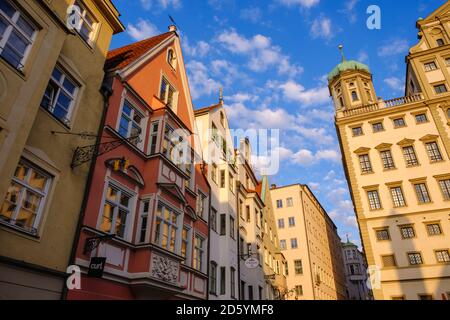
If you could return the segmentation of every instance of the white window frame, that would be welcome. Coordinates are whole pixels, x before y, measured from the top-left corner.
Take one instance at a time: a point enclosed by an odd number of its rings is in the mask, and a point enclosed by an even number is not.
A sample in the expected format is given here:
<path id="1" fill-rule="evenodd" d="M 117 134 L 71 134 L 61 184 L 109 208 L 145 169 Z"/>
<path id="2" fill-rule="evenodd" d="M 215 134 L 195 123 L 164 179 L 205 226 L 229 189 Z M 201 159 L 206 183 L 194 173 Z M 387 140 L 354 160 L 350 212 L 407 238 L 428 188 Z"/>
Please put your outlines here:
<path id="1" fill-rule="evenodd" d="M 187 266 L 191 266 L 192 260 L 192 252 L 191 254 L 192 248 L 192 228 L 188 225 L 183 225 L 182 230 L 187 230 L 187 237 L 186 241 L 183 238 L 182 234 L 181 232 L 180 241 L 180 254 L 182 257 L 182 248 L 183 242 L 186 242 L 186 254 L 185 259 L 181 263 Z"/>
<path id="2" fill-rule="evenodd" d="M 177 110 L 178 98 L 179 91 L 175 88 L 167 78 L 166 76 L 162 75 L 160 84 L 158 98 L 159 96 L 160 100 L 170 107 L 171 110 L 175 111 Z M 168 104 L 169 93 L 169 89 L 172 89 L 173 93 L 172 100 L 172 102 L 169 106 Z M 166 89 L 164 96 L 165 97 L 160 96 L 162 95 L 162 88 L 163 82 L 165 82 L 168 89 Z"/>
<path id="3" fill-rule="evenodd" d="M 181 249 L 181 233 L 183 228 L 182 223 L 183 217 L 181 213 L 161 199 L 158 199 L 155 209 L 154 220 L 154 225 L 155 227 L 152 236 L 152 243 L 153 243 L 161 248 L 170 252 L 178 253 Z M 156 228 L 158 220 L 161 220 L 161 225 L 164 223 L 168 225 L 167 243 L 165 248 L 162 244 L 162 234 L 163 229 L 161 227 L 161 231 L 159 235 L 159 239 L 156 239 L 157 232 L 157 228 Z M 170 220 L 165 220 L 163 212 L 165 208 L 170 211 L 171 215 L 176 215 L 177 219 L 175 224 Z M 170 249 L 171 236 L 173 227 L 176 229 L 175 233 L 174 250 L 172 251 Z M 158 210 L 161 205 L 161 216 L 158 215 Z"/>
<path id="4" fill-rule="evenodd" d="M 79 25 L 75 27 L 75 29 L 79 35 L 82 40 L 90 46 L 92 47 L 95 41 L 96 31 L 99 24 L 98 19 L 89 11 L 81 0 L 76 0 L 73 5 L 77 6 L 80 10 L 80 14 L 79 19 L 80 17 Z M 87 26 L 90 31 L 88 40 L 86 39 L 82 36 L 81 32 L 81 28 L 84 23 Z M 88 15 L 91 20 L 92 20 L 92 24 L 89 24 L 89 23 L 86 18 Z"/>
<path id="5" fill-rule="evenodd" d="M 159 142 L 160 122 L 161 121 L 157 120 L 151 122 L 150 127 L 149 143 L 148 152 L 149 155 L 153 155 L 159 153 Z M 152 150 L 153 142 L 155 147 L 154 153 Z"/>
<path id="6" fill-rule="evenodd" d="M 2 19 L 6 22 L 7 26 L 4 33 L 0 38 L 0 56 L 2 55 L 3 49 L 7 43 L 13 31 L 17 32 L 22 37 L 29 43 L 24 53 L 22 59 L 18 63 L 20 67 L 13 67 L 17 69 L 22 71 L 30 52 L 34 42 L 35 42 L 38 31 L 38 27 L 12 2 L 8 0 L 5 0 L 16 10 L 12 17 L 8 16 L 0 10 L 0 19 Z M 24 33 L 17 24 L 20 17 L 22 18 L 34 28 L 34 32 L 31 37 Z M 3 60 L 7 61 L 4 57 Z"/>
<path id="7" fill-rule="evenodd" d="M 150 221 L 151 203 L 151 199 L 142 199 L 141 202 L 140 214 L 139 219 L 139 227 L 137 237 L 137 242 L 140 243 L 144 243 L 148 242 L 149 230 L 150 230 L 149 225 Z M 144 240 L 140 240 L 142 239 L 142 233 L 144 230 Z M 145 207 L 147 203 L 148 207 L 146 212 Z M 144 225 L 144 218 L 146 219 L 146 223 Z"/>
<path id="8" fill-rule="evenodd" d="M 98 224 L 98 229 L 106 233 L 110 234 L 114 234 L 119 238 L 126 240 L 130 239 L 129 238 L 130 225 L 134 225 L 134 215 L 136 200 L 136 193 L 132 191 L 113 180 L 109 179 L 105 183 Z M 111 224 L 111 228 L 109 232 L 103 231 L 101 228 L 103 220 L 104 210 L 105 205 L 107 202 L 113 206 L 113 214 Z M 115 225 L 118 215 L 119 209 L 127 210 L 127 215 L 125 221 L 124 231 L 122 236 L 117 235 L 118 234 L 111 232 L 115 230 Z M 117 194 L 118 202 L 114 202 L 110 200 L 107 200 L 107 191 L 109 186 L 117 190 Z M 129 196 L 129 201 L 128 208 L 120 204 L 120 199 L 122 192 Z"/>
<path id="9" fill-rule="evenodd" d="M 205 261 L 206 261 L 205 257 L 206 249 L 205 250 L 206 237 L 198 233 L 196 233 L 194 237 L 194 254 L 192 259 L 193 261 L 193 268 L 201 272 L 203 272 L 205 268 Z M 201 243 L 201 247 L 197 247 L 197 239 L 200 239 Z"/>
<path id="10" fill-rule="evenodd" d="M 143 141 L 142 137 L 145 133 L 145 123 L 146 117 L 142 111 L 137 108 L 133 102 L 129 99 L 125 97 L 122 102 L 121 108 L 120 109 L 120 113 L 118 118 L 117 131 L 124 139 L 129 139 L 128 141 L 135 146 L 140 149 L 142 149 Z M 135 143 L 131 142 L 131 135 L 132 129 L 135 124 L 140 130 L 138 138 L 140 140 Z M 124 136 L 120 133 L 121 125 L 121 121 L 123 117 L 127 118 L 129 122 L 128 124 L 126 136 Z M 125 103 L 132 110 L 130 115 L 125 114 L 124 111 Z M 134 118 L 136 114 L 141 117 L 141 121 L 138 125 Z"/>
<path id="11" fill-rule="evenodd" d="M 17 201 L 17 205 L 13 214 L 11 221 L 15 222 L 18 215 L 24 199 L 25 192 L 28 190 L 40 197 L 40 202 L 38 207 L 36 211 L 36 214 L 31 230 L 27 230 L 27 229 L 10 222 L 5 221 L 0 217 L 0 221 L 5 224 L 32 234 L 37 236 L 38 232 L 39 226 L 41 222 L 44 208 L 46 204 L 49 193 L 50 187 L 55 177 L 45 172 L 37 166 L 23 158 L 19 162 L 19 164 L 23 165 L 29 168 L 29 169 L 25 178 L 25 181 L 20 180 L 13 176 L 12 180 L 10 184 L 15 183 L 20 187 L 19 195 Z M 33 171 L 34 171 L 47 178 L 46 183 L 42 191 L 32 187 L 27 184 Z M 3 206 L 5 198 L 2 203 Z"/>

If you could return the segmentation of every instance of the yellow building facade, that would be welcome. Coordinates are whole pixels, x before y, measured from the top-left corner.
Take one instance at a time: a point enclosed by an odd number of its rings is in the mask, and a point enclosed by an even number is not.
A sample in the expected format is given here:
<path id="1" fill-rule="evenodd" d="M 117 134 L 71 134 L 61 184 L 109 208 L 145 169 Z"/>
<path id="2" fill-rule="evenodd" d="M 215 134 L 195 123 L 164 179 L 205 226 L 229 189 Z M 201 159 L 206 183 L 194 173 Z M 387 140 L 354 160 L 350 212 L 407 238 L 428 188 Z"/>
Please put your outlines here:
<path id="1" fill-rule="evenodd" d="M 287 261 L 287 286 L 290 293 L 287 297 L 291 300 L 342 300 L 346 299 L 345 277 L 341 246 L 341 240 L 338 235 L 336 227 L 309 188 L 305 185 L 297 184 L 281 187 L 272 186 L 270 190 L 279 239 L 280 249 Z"/>
<path id="2" fill-rule="evenodd" d="M 77 147 L 94 144 L 104 110 L 104 101 L 101 91 L 101 86 L 104 75 L 103 66 L 113 33 L 125 30 L 118 19 L 119 14 L 110 0 L 72 0 L 56 1 L 2 0 L 0 10 L 1 21 L 0 36 L 0 234 L 0 299 L 60 299 L 63 288 L 74 240 L 89 171 L 89 161 L 72 168 L 74 151 Z M 74 18 L 74 10 L 68 10 L 70 5 L 76 5 L 79 11 L 72 23 L 66 23 Z M 81 134 L 88 133 L 92 140 L 83 140 Z"/>
<path id="3" fill-rule="evenodd" d="M 450 222 L 449 217 L 450 199 L 450 21 L 450 3 L 446 3 L 425 19 L 417 21 L 420 42 L 411 49 L 406 59 L 407 68 L 405 97 L 389 100 L 377 98 L 369 67 L 355 61 L 343 61 L 329 75 L 329 88 L 336 108 L 336 124 L 347 177 L 369 266 L 375 299 L 442 299 L 450 297 Z"/>

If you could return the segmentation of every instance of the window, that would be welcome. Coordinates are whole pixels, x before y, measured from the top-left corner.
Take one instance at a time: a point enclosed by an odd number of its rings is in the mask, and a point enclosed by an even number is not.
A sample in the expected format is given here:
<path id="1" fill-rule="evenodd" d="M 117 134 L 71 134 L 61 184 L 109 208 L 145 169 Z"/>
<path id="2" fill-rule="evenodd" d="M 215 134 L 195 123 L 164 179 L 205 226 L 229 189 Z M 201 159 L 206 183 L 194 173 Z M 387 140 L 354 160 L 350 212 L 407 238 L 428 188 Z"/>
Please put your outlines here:
<path id="1" fill-rule="evenodd" d="M 205 212 L 205 207 L 206 209 L 205 203 L 207 198 L 203 193 L 199 192 L 196 201 L 197 201 L 196 208 L 197 215 L 203 219 L 207 218 L 206 217 Z"/>
<path id="2" fill-rule="evenodd" d="M 392 154 L 390 150 L 384 150 L 386 151 L 381 151 L 380 154 L 383 164 L 383 168 L 386 170 L 388 170 L 395 169 L 395 165 L 393 159 Z"/>
<path id="3" fill-rule="evenodd" d="M 175 132 L 173 128 L 167 124 L 166 124 L 164 132 L 164 138 L 163 142 L 162 151 L 165 157 L 175 164 L 176 164 L 178 168 L 183 169 L 183 159 L 184 155 L 183 154 L 183 146 L 178 145 L 183 143 L 183 138 L 177 134 Z"/>
<path id="4" fill-rule="evenodd" d="M 154 243 L 165 249 L 175 253 L 175 245 L 179 236 L 178 233 L 178 223 L 179 217 L 178 213 L 159 202 L 157 209 L 156 216 L 156 221 Z"/>
<path id="5" fill-rule="evenodd" d="M 339 97 L 340 106 L 343 107 L 344 107 L 344 101 L 342 97 Z"/>
<path id="6" fill-rule="evenodd" d="M 193 264 L 194 269 L 201 271 L 203 271 L 204 259 L 205 250 L 204 245 L 205 241 L 201 236 L 197 235 L 195 236 L 194 247 L 194 258 L 193 256 L 194 266 Z"/>
<path id="7" fill-rule="evenodd" d="M 278 200 L 276 201 L 277 207 L 278 208 L 282 208 L 283 206 L 283 201 L 282 200 Z"/>
<path id="8" fill-rule="evenodd" d="M 122 112 L 119 124 L 119 128 L 118 131 L 121 136 L 127 139 L 130 139 L 131 144 L 137 145 L 140 141 L 139 137 L 142 131 L 141 126 L 141 122 L 143 117 L 126 99 L 123 105 Z"/>
<path id="9" fill-rule="evenodd" d="M 431 200 L 425 183 L 418 183 L 420 184 L 415 184 L 414 187 L 420 204 L 421 203 L 427 203 L 431 202 Z"/>
<path id="10" fill-rule="evenodd" d="M 303 296 L 303 286 L 301 285 L 296 285 L 295 288 L 296 296 L 298 297 Z"/>
<path id="11" fill-rule="evenodd" d="M 434 253 L 436 254 L 436 258 L 438 263 L 446 263 L 450 262 L 450 257 L 449 250 L 438 250 Z"/>
<path id="12" fill-rule="evenodd" d="M 150 153 L 151 155 L 156 154 L 157 150 L 157 140 L 158 134 L 159 122 L 154 122 L 151 124 L 150 137 Z"/>
<path id="13" fill-rule="evenodd" d="M 245 218 L 243 216 L 244 213 L 243 212 L 243 201 L 241 200 L 239 200 L 239 208 L 238 206 L 239 215 L 241 218 Z"/>
<path id="14" fill-rule="evenodd" d="M 397 118 L 393 120 L 394 126 L 394 128 L 401 128 L 406 126 L 406 122 L 405 122 L 404 118 Z"/>
<path id="15" fill-rule="evenodd" d="M 384 131 L 384 127 L 382 122 L 377 122 L 379 123 L 374 123 L 372 124 L 373 130 L 374 133 Z"/>
<path id="16" fill-rule="evenodd" d="M 416 116 L 415 114 L 416 123 L 419 124 L 420 124 L 428 122 L 428 120 L 426 114 L 417 114 Z"/>
<path id="17" fill-rule="evenodd" d="M 391 187 L 390 190 L 393 201 L 394 207 L 397 208 L 406 206 L 406 205 L 403 193 L 401 187 Z"/>
<path id="18" fill-rule="evenodd" d="M 286 240 L 280 240 L 280 249 L 283 250 L 287 250 L 287 247 Z"/>
<path id="19" fill-rule="evenodd" d="M 425 63 L 424 66 L 426 72 L 430 71 L 437 70 L 437 66 L 435 62 L 433 61 L 434 62 Z"/>
<path id="20" fill-rule="evenodd" d="M 24 14 L 15 7 L 10 0 L 6 0 L 0 2 L 0 56 L 17 69 L 22 70 L 29 51 L 35 39 L 37 33 L 37 29 L 24 15 Z"/>
<path id="21" fill-rule="evenodd" d="M 286 199 L 287 205 L 287 207 L 293 207 L 293 199 L 294 198 L 290 197 Z"/>
<path id="22" fill-rule="evenodd" d="M 388 230 L 387 228 L 385 229 L 376 230 L 376 232 L 377 240 L 381 241 L 390 240 L 389 228 Z"/>
<path id="23" fill-rule="evenodd" d="M 359 160 L 361 168 L 362 173 L 366 174 L 367 173 L 373 173 L 372 168 L 369 156 L 368 154 L 364 154 L 359 156 Z"/>
<path id="24" fill-rule="evenodd" d="M 423 264 L 423 262 L 422 258 L 421 253 L 417 252 L 411 252 L 413 253 L 408 253 L 408 258 L 410 266 L 411 265 L 419 265 Z"/>
<path id="25" fill-rule="evenodd" d="M 236 271 L 235 268 L 231 267 L 230 270 L 230 276 L 231 294 L 231 298 L 235 298 L 235 275 Z"/>
<path id="26" fill-rule="evenodd" d="M 234 192 L 234 179 L 232 174 L 230 172 L 229 175 L 229 189 L 233 194 Z"/>
<path id="27" fill-rule="evenodd" d="M 439 181 L 439 184 L 444 197 L 444 200 L 450 200 L 450 179 L 446 179 L 448 180 L 443 180 Z"/>
<path id="28" fill-rule="evenodd" d="M 357 91 L 352 91 L 351 94 L 352 98 L 352 102 L 353 100 L 354 102 L 359 100 L 358 95 L 356 92 Z"/>
<path id="29" fill-rule="evenodd" d="M 184 180 L 185 187 L 190 189 L 191 188 L 191 184 L 193 184 L 192 176 L 192 172 L 193 164 L 186 161 L 185 165 L 184 163 L 185 174 L 190 178 Z M 194 158 L 192 154 L 192 158 L 190 159 Z"/>
<path id="30" fill-rule="evenodd" d="M 433 296 L 428 294 L 419 294 L 418 297 L 419 295 L 419 300 L 433 300 Z"/>
<path id="31" fill-rule="evenodd" d="M 419 165 L 419 163 L 413 146 L 406 146 L 408 147 L 403 147 L 403 153 L 405 158 L 406 164 L 408 167 L 415 166 Z"/>
<path id="32" fill-rule="evenodd" d="M 262 300 L 263 298 L 262 294 L 263 290 L 264 289 L 260 286 L 258 286 L 258 296 L 259 300 Z"/>
<path id="33" fill-rule="evenodd" d="M 377 190 L 371 190 L 373 191 L 368 191 L 368 195 L 370 208 L 372 210 L 379 210 L 383 207 L 381 207 L 381 202 L 379 196 L 379 194 Z"/>
<path id="34" fill-rule="evenodd" d="M 221 214 L 220 217 L 220 235 L 222 236 L 226 235 L 226 214 Z"/>
<path id="35" fill-rule="evenodd" d="M 289 227 L 295 227 L 295 217 L 290 217 L 289 220 Z"/>
<path id="36" fill-rule="evenodd" d="M 396 264 L 396 260 L 394 255 L 385 255 L 387 256 L 382 256 L 383 267 L 387 268 L 388 267 L 394 267 L 398 264 Z"/>
<path id="37" fill-rule="evenodd" d="M 302 260 L 296 260 L 294 261 L 295 275 L 303 275 L 303 271 Z"/>
<path id="38" fill-rule="evenodd" d="M 213 182 L 217 184 L 217 165 L 213 163 L 211 167 L 212 167 L 211 174 L 211 178 L 213 181 Z"/>
<path id="39" fill-rule="evenodd" d="M 426 227 L 428 235 L 431 236 L 441 235 L 442 233 L 442 231 L 439 223 L 433 223 L 431 224 L 427 224 Z"/>
<path id="40" fill-rule="evenodd" d="M 248 300 L 253 301 L 254 299 L 253 290 L 253 286 L 249 285 L 248 288 Z"/>
<path id="41" fill-rule="evenodd" d="M 186 265 L 190 265 L 190 252 L 191 244 L 190 246 L 191 240 L 191 229 L 187 227 L 184 227 L 182 231 L 181 244 L 181 256 L 185 259 L 181 262 Z"/>
<path id="42" fill-rule="evenodd" d="M 250 222 L 251 221 L 250 212 L 250 206 L 246 206 L 246 222 Z"/>
<path id="43" fill-rule="evenodd" d="M 448 118 L 450 118 L 450 109 L 449 107 L 446 111 L 447 117 Z"/>
<path id="44" fill-rule="evenodd" d="M 146 200 L 142 202 L 142 207 L 141 220 L 140 224 L 141 224 L 139 232 L 139 241 L 140 243 L 144 243 L 146 241 L 147 229 L 148 225 L 149 207 L 149 200 Z"/>
<path id="45" fill-rule="evenodd" d="M 363 134 L 363 132 L 362 127 L 354 127 L 356 128 L 352 128 L 352 132 L 353 136 L 362 136 Z"/>
<path id="46" fill-rule="evenodd" d="M 366 94 L 368 101 L 373 102 L 372 96 L 370 92 L 371 91 L 366 90 Z"/>
<path id="47" fill-rule="evenodd" d="M 41 220 L 42 213 L 48 194 L 49 188 L 52 178 L 47 174 L 24 161 L 20 161 L 16 169 L 10 185 L 7 191 L 5 199 L 0 209 L 0 220 L 14 226 L 18 227 L 34 234 L 37 234 L 37 230 Z"/>
<path id="48" fill-rule="evenodd" d="M 245 281 L 242 281 L 241 279 L 240 286 L 241 288 L 240 289 L 242 297 L 239 299 L 244 300 L 245 300 L 245 285 L 246 285 Z"/>
<path id="49" fill-rule="evenodd" d="M 230 216 L 230 237 L 233 239 L 235 239 L 235 220 L 234 218 Z"/>
<path id="50" fill-rule="evenodd" d="M 104 233 L 114 234 L 118 237 L 125 238 L 126 224 L 126 220 L 130 213 L 132 204 L 132 196 L 128 193 L 120 188 L 116 186 L 109 182 L 107 188 L 103 208 L 103 213 L 102 220 L 100 228 Z"/>
<path id="51" fill-rule="evenodd" d="M 447 91 L 447 89 L 445 84 L 438 84 L 440 85 L 435 85 L 434 87 L 436 94 L 440 94 L 448 92 Z"/>
<path id="52" fill-rule="evenodd" d="M 225 267 L 221 267 L 220 270 L 220 293 L 221 295 L 225 295 L 226 293 L 226 269 Z"/>
<path id="53" fill-rule="evenodd" d="M 164 102 L 169 108 L 174 109 L 174 108 L 176 104 L 176 91 L 173 86 L 169 83 L 167 79 L 163 77 L 161 83 L 160 96 L 160 100 Z"/>
<path id="54" fill-rule="evenodd" d="M 94 34 L 96 22 L 94 18 L 86 9 L 81 3 L 82 2 L 77 0 L 74 4 L 80 8 L 80 23 L 76 28 L 76 29 L 83 40 L 90 45 L 92 45 Z"/>
<path id="55" fill-rule="evenodd" d="M 297 238 L 292 238 L 291 241 L 291 249 L 297 249 L 298 247 L 298 245 Z"/>
<path id="56" fill-rule="evenodd" d="M 60 121 L 67 125 L 70 125 L 70 120 L 73 110 L 75 101 L 79 88 L 79 87 L 58 65 L 53 71 L 40 105 L 47 110 Z"/>
<path id="57" fill-rule="evenodd" d="M 413 226 L 405 226 L 400 228 L 402 237 L 404 239 L 410 239 L 415 237 L 415 232 Z"/>
<path id="58" fill-rule="evenodd" d="M 450 65 L 450 57 L 448 58 L 446 58 L 445 61 L 446 66 L 449 67 Z"/>
<path id="59" fill-rule="evenodd" d="M 218 134 L 218 130 L 215 124 L 213 122 L 212 124 L 211 133 L 212 137 L 211 137 L 213 141 L 216 141 L 214 142 L 218 143 L 218 139 L 219 135 Z"/>
<path id="60" fill-rule="evenodd" d="M 217 210 L 213 208 L 211 208 L 211 209 L 210 226 L 213 231 L 217 232 Z"/>
<path id="61" fill-rule="evenodd" d="M 284 229 L 285 227 L 284 219 L 278 219 L 278 228 L 280 229 Z"/>
<path id="62" fill-rule="evenodd" d="M 210 278 L 209 280 L 210 284 L 210 288 L 209 292 L 212 294 L 216 295 L 217 293 L 217 263 L 213 261 L 211 261 L 210 266 Z"/>
<path id="63" fill-rule="evenodd" d="M 171 48 L 169 48 L 167 54 L 167 61 L 172 68 L 175 69 L 176 67 L 176 56 L 174 50 Z"/>
<path id="64" fill-rule="evenodd" d="M 440 38 L 436 40 L 437 45 L 440 47 L 445 45 L 445 43 L 443 39 Z"/>
<path id="65" fill-rule="evenodd" d="M 426 146 L 427 152 L 431 162 L 438 162 L 443 160 L 442 156 L 438 147 L 437 142 L 428 142 L 430 143 L 426 143 Z"/>

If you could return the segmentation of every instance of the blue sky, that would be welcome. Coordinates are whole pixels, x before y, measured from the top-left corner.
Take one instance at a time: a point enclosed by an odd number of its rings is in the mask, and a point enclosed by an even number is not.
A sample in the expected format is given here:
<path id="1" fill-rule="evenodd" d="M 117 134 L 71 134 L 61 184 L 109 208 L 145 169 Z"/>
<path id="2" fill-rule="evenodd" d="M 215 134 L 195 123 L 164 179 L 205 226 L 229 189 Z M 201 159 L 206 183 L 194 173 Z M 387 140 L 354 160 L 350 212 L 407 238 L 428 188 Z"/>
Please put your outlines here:
<path id="1" fill-rule="evenodd" d="M 279 174 L 270 178 L 271 182 L 279 185 L 304 183 L 310 186 L 335 222 L 343 239 L 348 234 L 353 241 L 360 244 L 359 234 L 342 166 L 333 120 L 333 107 L 329 96 L 325 77 L 340 60 L 338 45 L 342 43 L 347 59 L 356 59 L 369 65 L 373 74 L 377 95 L 386 99 L 404 96 L 405 60 L 409 47 L 417 43 L 416 19 L 425 17 L 445 2 L 444 0 L 411 0 L 403 1 L 381 0 L 259 0 L 114 0 L 127 31 L 113 37 L 112 48 L 117 47 L 167 31 L 170 14 L 176 21 L 182 37 L 185 62 L 187 66 L 193 101 L 196 108 L 216 103 L 220 85 L 224 88 L 225 102 L 231 126 L 237 128 L 268 128 L 281 129 L 281 148 L 282 162 Z M 369 30 L 366 26 L 366 8 L 374 3 L 381 8 L 382 20 L 381 30 Z"/>

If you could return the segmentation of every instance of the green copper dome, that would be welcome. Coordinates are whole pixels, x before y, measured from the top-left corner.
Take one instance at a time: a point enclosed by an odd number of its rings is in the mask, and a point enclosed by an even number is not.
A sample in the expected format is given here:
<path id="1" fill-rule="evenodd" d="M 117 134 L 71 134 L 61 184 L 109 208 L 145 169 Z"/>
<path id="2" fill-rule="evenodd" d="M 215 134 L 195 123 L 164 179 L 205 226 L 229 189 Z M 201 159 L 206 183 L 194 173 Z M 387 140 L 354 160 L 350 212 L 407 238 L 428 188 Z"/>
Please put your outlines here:
<path id="1" fill-rule="evenodd" d="M 331 81 L 342 72 L 348 71 L 351 70 L 361 70 L 370 73 L 370 70 L 368 66 L 362 63 L 353 60 L 349 61 L 345 60 L 334 68 L 328 75 L 328 80 Z"/>

